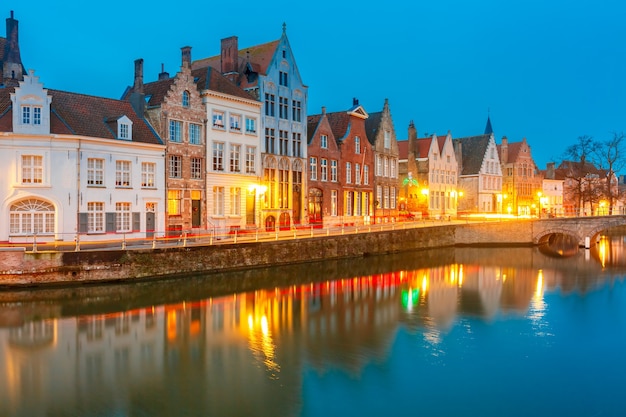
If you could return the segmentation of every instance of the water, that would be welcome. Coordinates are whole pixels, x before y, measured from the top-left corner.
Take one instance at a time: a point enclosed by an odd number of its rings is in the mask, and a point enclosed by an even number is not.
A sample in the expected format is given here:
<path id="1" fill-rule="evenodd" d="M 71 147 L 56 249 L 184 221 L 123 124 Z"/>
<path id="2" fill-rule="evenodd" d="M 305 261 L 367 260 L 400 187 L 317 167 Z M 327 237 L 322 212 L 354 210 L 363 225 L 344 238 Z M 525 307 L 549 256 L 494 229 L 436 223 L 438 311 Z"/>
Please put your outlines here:
<path id="1" fill-rule="evenodd" d="M 154 283 L 0 292 L 0 416 L 457 416 L 626 416 L 626 297 L 624 236 L 607 237 L 590 251 L 567 248 L 456 248 L 216 275 L 185 277 Z"/>

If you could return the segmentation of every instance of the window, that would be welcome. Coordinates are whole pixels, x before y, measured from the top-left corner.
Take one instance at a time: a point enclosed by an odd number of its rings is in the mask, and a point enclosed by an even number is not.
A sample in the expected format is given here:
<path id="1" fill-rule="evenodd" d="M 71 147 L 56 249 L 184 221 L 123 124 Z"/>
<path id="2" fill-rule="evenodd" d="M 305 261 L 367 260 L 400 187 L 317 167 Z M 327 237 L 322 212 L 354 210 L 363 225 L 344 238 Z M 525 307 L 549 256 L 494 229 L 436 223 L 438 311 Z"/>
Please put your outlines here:
<path id="1" fill-rule="evenodd" d="M 301 152 L 302 146 L 301 133 L 293 133 L 293 139 L 292 143 L 293 147 L 292 152 L 292 156 L 297 157 L 302 157 L 302 153 Z"/>
<path id="2" fill-rule="evenodd" d="M 338 174 L 337 169 L 338 165 L 337 160 L 332 160 L 331 163 L 331 181 L 333 182 L 337 182 L 337 176 Z"/>
<path id="3" fill-rule="evenodd" d="M 390 177 L 395 178 L 397 177 L 396 170 L 397 165 L 397 161 L 395 158 L 391 158 L 393 159 L 390 159 Z"/>
<path id="4" fill-rule="evenodd" d="M 182 95 L 182 106 L 186 108 L 189 107 L 190 103 L 190 95 L 188 91 L 184 91 Z"/>
<path id="5" fill-rule="evenodd" d="M 378 155 L 376 155 L 376 175 L 378 176 L 382 176 L 383 171 L 382 170 L 382 156 Z"/>
<path id="6" fill-rule="evenodd" d="M 104 233 L 104 202 L 88 202 L 87 207 L 88 213 L 87 218 L 88 224 L 87 229 L 88 233 Z"/>
<path id="7" fill-rule="evenodd" d="M 279 84 L 282 86 L 288 86 L 288 73 L 281 71 L 279 73 Z"/>
<path id="8" fill-rule="evenodd" d="M 223 129 L 224 127 L 224 113 L 219 111 L 214 111 L 213 114 L 213 127 L 216 128 Z"/>
<path id="9" fill-rule="evenodd" d="M 170 155 L 169 158 L 169 178 L 181 178 L 182 176 L 182 157 L 178 155 Z"/>
<path id="10" fill-rule="evenodd" d="M 256 133 L 256 119 L 246 117 L 245 122 L 246 120 L 246 133 Z"/>
<path id="11" fill-rule="evenodd" d="M 279 118 L 284 119 L 288 119 L 288 98 L 284 97 L 279 97 Z"/>
<path id="12" fill-rule="evenodd" d="M 331 190 L 331 215 L 333 216 L 337 216 L 338 195 L 338 191 L 336 190 Z"/>
<path id="13" fill-rule="evenodd" d="M 116 187 L 131 187 L 131 165 L 130 161 L 116 161 Z"/>
<path id="14" fill-rule="evenodd" d="M 182 200 L 182 190 L 168 190 L 168 213 L 170 216 L 179 215 L 181 214 Z"/>
<path id="15" fill-rule="evenodd" d="M 279 154 L 281 155 L 288 156 L 288 144 L 289 146 L 288 137 L 288 132 L 283 130 L 279 130 Z"/>
<path id="16" fill-rule="evenodd" d="M 272 128 L 266 128 L 265 131 L 265 151 L 268 153 L 275 153 L 275 130 Z"/>
<path id="17" fill-rule="evenodd" d="M 217 216 L 224 216 L 224 187 L 214 186 L 213 189 L 213 214 Z"/>
<path id="18" fill-rule="evenodd" d="M 384 148 L 386 149 L 390 149 L 391 135 L 389 131 L 384 131 Z"/>
<path id="19" fill-rule="evenodd" d="M 241 115 L 231 114 L 230 117 L 230 129 L 234 131 L 241 131 Z"/>
<path id="20" fill-rule="evenodd" d="M 41 125 L 41 117 L 42 111 L 41 107 L 31 106 L 22 106 L 22 124 Z"/>
<path id="21" fill-rule="evenodd" d="M 279 201 L 279 208 L 289 208 L 289 163 L 287 159 L 283 159 L 279 161 L 279 169 L 278 173 L 279 185 L 278 195 Z"/>
<path id="22" fill-rule="evenodd" d="M 355 195 L 355 215 L 360 216 L 362 215 L 362 193 L 360 192 L 356 192 Z"/>
<path id="23" fill-rule="evenodd" d="M 199 145 L 202 143 L 201 138 L 201 126 L 198 124 L 190 123 L 188 129 L 189 139 L 189 143 L 195 145 Z"/>
<path id="24" fill-rule="evenodd" d="M 275 115 L 275 95 L 273 94 L 266 93 L 265 96 L 265 115 L 268 116 L 274 117 Z"/>
<path id="25" fill-rule="evenodd" d="M 125 202 L 116 203 L 116 232 L 127 232 L 131 231 L 131 218 L 130 203 Z"/>
<path id="26" fill-rule="evenodd" d="M 384 170 L 383 174 L 385 177 L 389 177 L 389 158 L 385 157 L 383 159 Z"/>
<path id="27" fill-rule="evenodd" d="M 246 146 L 246 173 L 249 174 L 253 174 L 256 172 L 255 167 L 256 152 L 256 148 L 251 146 Z"/>
<path id="28" fill-rule="evenodd" d="M 237 187 L 232 187 L 230 190 L 230 215 L 241 216 L 241 188 Z"/>
<path id="29" fill-rule="evenodd" d="M 224 143 L 218 142 L 213 142 L 213 171 L 224 171 L 224 160 L 223 162 L 224 154 Z"/>
<path id="30" fill-rule="evenodd" d="M 230 172 L 235 172 L 239 173 L 241 171 L 240 164 L 241 145 L 235 144 L 231 144 L 230 149 Z"/>
<path id="31" fill-rule="evenodd" d="M 120 123 L 119 126 L 119 139 L 127 140 L 130 139 L 130 128 L 129 124 L 125 123 Z"/>
<path id="32" fill-rule="evenodd" d="M 396 189 L 393 187 L 391 187 L 390 190 L 390 201 L 391 209 L 395 209 L 396 207 Z"/>
<path id="33" fill-rule="evenodd" d="M 363 182 L 365 185 L 369 185 L 369 167 L 368 165 L 364 165 L 363 168 Z"/>
<path id="34" fill-rule="evenodd" d="M 317 158 L 315 157 L 310 157 L 310 179 L 314 181 L 317 180 Z"/>
<path id="35" fill-rule="evenodd" d="M 302 111 L 301 109 L 302 105 L 301 101 L 296 100 L 292 100 L 292 117 L 293 121 L 300 122 L 301 120 L 301 115 Z"/>
<path id="36" fill-rule="evenodd" d="M 27 199 L 14 204 L 10 208 L 10 225 L 9 227 L 11 235 L 23 235 L 38 234 L 42 235 L 54 233 L 55 215 L 54 206 L 47 202 L 34 199 Z"/>
<path id="37" fill-rule="evenodd" d="M 88 158 L 87 163 L 87 186 L 104 186 L 104 159 Z"/>
<path id="38" fill-rule="evenodd" d="M 348 162 L 346 164 L 346 183 L 350 184 L 352 182 L 351 177 L 351 164 L 352 163 Z"/>
<path id="39" fill-rule="evenodd" d="M 390 208 L 389 207 L 389 187 L 385 187 L 383 188 L 384 194 L 383 207 L 386 209 Z"/>
<path id="40" fill-rule="evenodd" d="M 352 216 L 353 214 L 354 200 L 354 192 L 351 192 L 351 191 L 346 193 L 346 215 L 348 216 Z"/>
<path id="41" fill-rule="evenodd" d="M 321 135 L 320 138 L 320 147 L 324 149 L 327 149 L 328 147 L 328 140 L 327 135 Z"/>
<path id="42" fill-rule="evenodd" d="M 203 159 L 201 158 L 197 158 L 193 157 L 195 158 L 191 158 L 191 179 L 195 179 L 199 180 L 203 179 Z"/>
<path id="43" fill-rule="evenodd" d="M 43 157 L 36 155 L 22 155 L 22 184 L 41 184 L 43 181 Z"/>
<path id="44" fill-rule="evenodd" d="M 174 120 L 170 120 L 169 127 L 169 140 L 172 142 L 182 142 L 182 137 L 181 133 L 182 129 L 182 122 Z"/>
<path id="45" fill-rule="evenodd" d="M 145 188 L 153 188 L 156 186 L 155 183 L 156 163 L 151 163 L 143 162 L 141 165 L 141 186 Z"/>
<path id="46" fill-rule="evenodd" d="M 356 136 L 355 136 L 354 140 L 355 146 L 355 152 L 356 154 L 360 154 L 361 152 L 361 148 L 360 137 Z"/>
<path id="47" fill-rule="evenodd" d="M 382 203 L 382 185 L 381 187 L 380 185 L 376 187 L 376 199 L 375 204 L 376 202 L 376 207 L 380 207 Z"/>
<path id="48" fill-rule="evenodd" d="M 361 184 L 361 167 L 359 163 L 356 163 L 355 166 L 355 184 Z"/>
<path id="49" fill-rule="evenodd" d="M 322 159 L 320 160 L 321 172 L 321 181 L 327 181 L 328 179 L 328 163 L 327 159 Z"/>

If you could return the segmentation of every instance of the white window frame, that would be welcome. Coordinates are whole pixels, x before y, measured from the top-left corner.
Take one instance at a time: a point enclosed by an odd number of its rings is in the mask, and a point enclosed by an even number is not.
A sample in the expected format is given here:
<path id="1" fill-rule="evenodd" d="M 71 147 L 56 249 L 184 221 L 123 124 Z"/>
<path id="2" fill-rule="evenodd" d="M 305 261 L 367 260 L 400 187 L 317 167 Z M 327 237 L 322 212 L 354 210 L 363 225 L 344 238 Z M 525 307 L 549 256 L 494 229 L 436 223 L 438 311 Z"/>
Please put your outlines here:
<path id="1" fill-rule="evenodd" d="M 131 203 L 127 202 L 116 202 L 116 232 L 123 233 L 132 231 L 131 212 Z"/>
<path id="2" fill-rule="evenodd" d="M 116 160 L 116 187 L 126 188 L 130 188 L 132 185 L 131 181 L 132 175 L 131 176 L 132 170 L 132 165 L 130 161 L 124 160 Z"/>
<path id="3" fill-rule="evenodd" d="M 21 155 L 21 185 L 32 185 L 39 186 L 44 183 L 44 159 L 42 155 L 34 155 L 31 154 L 27 155 Z"/>
<path id="4" fill-rule="evenodd" d="M 156 163 L 148 162 L 141 162 L 141 184 L 142 188 L 156 188 Z"/>
<path id="5" fill-rule="evenodd" d="M 105 216 L 104 207 L 104 202 L 88 202 L 87 205 L 87 232 L 92 234 L 97 233 L 105 233 L 104 220 Z"/>
<path id="6" fill-rule="evenodd" d="M 100 158 L 87 158 L 87 186 L 96 187 L 104 186 L 104 169 L 105 163 L 104 159 Z"/>

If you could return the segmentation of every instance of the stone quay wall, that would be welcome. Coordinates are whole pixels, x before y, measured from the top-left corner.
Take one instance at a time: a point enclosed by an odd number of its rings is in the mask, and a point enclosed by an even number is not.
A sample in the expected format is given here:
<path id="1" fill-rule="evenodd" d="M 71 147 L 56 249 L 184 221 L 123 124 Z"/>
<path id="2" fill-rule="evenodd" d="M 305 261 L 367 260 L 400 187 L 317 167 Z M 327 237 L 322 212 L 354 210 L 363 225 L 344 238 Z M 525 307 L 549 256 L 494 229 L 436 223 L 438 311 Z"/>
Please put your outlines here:
<path id="1" fill-rule="evenodd" d="M 296 263 L 360 257 L 371 255 L 462 245 L 481 245 L 496 244 L 533 245 L 532 223 L 528 222 L 456 224 L 436 226 L 285 240 L 230 244 L 144 249 L 64 252 L 27 252 L 22 248 L 5 248 L 0 254 L 0 287 L 38 286 L 56 284 L 75 284 L 145 280 L 185 274 L 227 271 Z"/>

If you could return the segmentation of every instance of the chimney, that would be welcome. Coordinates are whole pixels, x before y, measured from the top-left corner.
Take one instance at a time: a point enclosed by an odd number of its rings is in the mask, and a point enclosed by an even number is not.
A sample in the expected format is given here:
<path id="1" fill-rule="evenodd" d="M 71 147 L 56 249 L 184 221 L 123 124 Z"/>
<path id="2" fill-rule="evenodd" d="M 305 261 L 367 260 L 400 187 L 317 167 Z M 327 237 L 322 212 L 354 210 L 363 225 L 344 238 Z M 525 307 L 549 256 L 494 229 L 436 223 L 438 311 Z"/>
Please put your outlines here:
<path id="1" fill-rule="evenodd" d="M 143 118 L 145 113 L 145 99 L 143 79 L 143 59 L 138 59 L 134 61 L 135 67 L 134 82 L 131 94 L 130 95 L 129 100 L 133 108 L 138 115 Z"/>
<path id="2" fill-rule="evenodd" d="M 508 163 L 508 138 L 505 136 L 503 136 L 502 139 L 500 157 L 500 163 L 503 164 Z"/>
<path id="3" fill-rule="evenodd" d="M 134 79 L 133 90 L 138 93 L 143 93 L 143 59 L 138 59 L 134 61 L 135 67 Z"/>
<path id="4" fill-rule="evenodd" d="M 326 113 L 326 107 L 324 106 L 322 106 L 322 115 L 325 115 Z"/>
<path id="5" fill-rule="evenodd" d="M 13 79 L 22 80 L 24 75 L 23 70 L 19 47 L 19 38 L 18 21 L 14 19 L 14 12 L 10 11 L 10 18 L 6 18 L 6 41 L 4 54 L 3 77 L 5 79 Z"/>
<path id="6" fill-rule="evenodd" d="M 353 106 L 358 106 L 359 104 L 359 100 L 357 98 L 353 98 Z"/>
<path id="7" fill-rule="evenodd" d="M 186 68 L 191 68 L 191 48 L 190 46 L 186 46 L 181 48 L 182 54 L 182 66 Z"/>
<path id="8" fill-rule="evenodd" d="M 221 39 L 221 73 L 234 82 L 238 73 L 238 38 L 235 36 L 230 36 L 232 37 Z"/>
<path id="9" fill-rule="evenodd" d="M 169 79 L 169 73 L 165 72 L 164 68 L 164 64 L 161 64 L 161 73 L 159 73 L 158 78 L 158 80 L 164 80 Z"/>
<path id="10" fill-rule="evenodd" d="M 555 179 L 555 162 L 548 162 L 546 166 L 546 179 Z"/>

